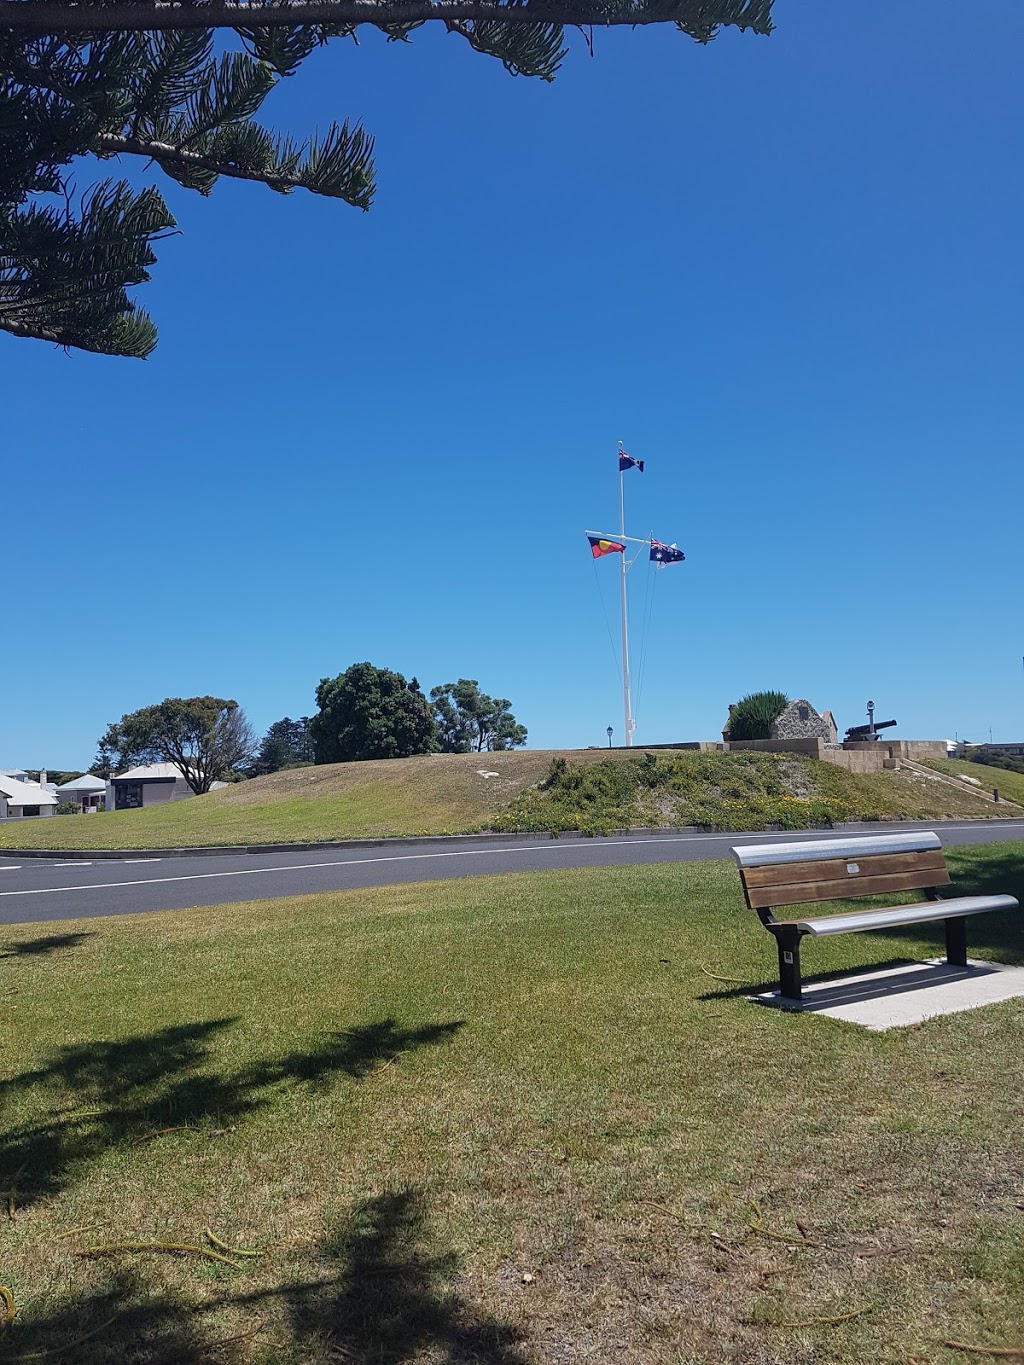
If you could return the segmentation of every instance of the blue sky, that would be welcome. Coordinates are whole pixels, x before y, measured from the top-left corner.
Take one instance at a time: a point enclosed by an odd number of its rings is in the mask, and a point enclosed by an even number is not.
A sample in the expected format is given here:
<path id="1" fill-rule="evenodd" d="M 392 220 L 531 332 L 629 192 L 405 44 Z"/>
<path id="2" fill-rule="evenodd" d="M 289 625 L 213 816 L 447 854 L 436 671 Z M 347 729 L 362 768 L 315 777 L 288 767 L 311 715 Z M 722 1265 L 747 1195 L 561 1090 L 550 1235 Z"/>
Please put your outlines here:
<path id="1" fill-rule="evenodd" d="M 1024 729 L 1020 547 L 1024 413 L 1022 98 L 1018 81 L 1024 9 L 1016 0 L 986 0 L 965 24 L 960 0 L 779 1 L 771 39 L 727 32 L 705 49 L 669 29 L 598 33 L 593 60 L 578 40 L 554 85 L 520 79 L 437 31 L 391 46 L 373 34 L 321 51 L 267 101 L 265 118 L 301 134 L 341 116 L 361 118 L 377 138 L 379 197 L 368 215 L 334 202 L 224 182 L 208 200 L 161 182 L 183 233 L 161 244 L 153 283 L 138 293 L 160 326 L 160 345 L 149 363 L 73 354 L 1 335 L 6 561 L 0 766 L 86 766 L 108 721 L 169 694 L 235 696 L 257 726 L 313 711 L 316 681 L 364 658 L 418 676 L 425 687 L 466 675 L 511 700 L 535 747 L 579 746 L 622 737 L 621 688 L 605 617 L 617 629 L 616 560 L 591 561 L 582 530 L 616 526 L 616 441 L 648 465 L 628 479 L 627 529 L 681 544 L 687 564 L 660 572 L 647 639 L 637 742 L 716 738 L 730 701 L 750 690 L 776 686 L 858 724 L 869 695 L 905 737 L 1019 738 Z M 634 655 L 639 655 L 647 569 L 633 573 Z"/>

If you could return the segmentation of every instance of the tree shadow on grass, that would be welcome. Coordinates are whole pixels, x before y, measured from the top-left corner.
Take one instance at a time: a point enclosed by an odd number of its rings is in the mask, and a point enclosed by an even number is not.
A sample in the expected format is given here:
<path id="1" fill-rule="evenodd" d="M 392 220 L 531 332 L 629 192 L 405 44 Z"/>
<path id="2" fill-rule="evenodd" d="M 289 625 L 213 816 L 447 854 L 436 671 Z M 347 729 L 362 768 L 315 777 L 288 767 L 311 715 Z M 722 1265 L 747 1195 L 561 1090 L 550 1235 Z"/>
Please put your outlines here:
<path id="1" fill-rule="evenodd" d="M 408 1188 L 376 1195 L 358 1203 L 340 1228 L 320 1247 L 319 1258 L 327 1271 L 322 1279 L 262 1292 L 244 1299 L 250 1303 L 279 1298 L 284 1302 L 290 1339 L 301 1361 L 339 1360 L 348 1365 L 400 1365 L 427 1357 L 445 1365 L 530 1365 L 521 1347 L 521 1334 L 513 1325 L 481 1313 L 459 1294 L 456 1283 L 458 1259 L 453 1253 L 432 1254 L 425 1199 L 418 1189 Z"/>
<path id="2" fill-rule="evenodd" d="M 225 1347 L 212 1356 L 214 1334 L 205 1332 L 200 1319 L 174 1291 L 153 1289 L 138 1267 L 116 1272 L 101 1286 L 64 1297 L 60 1306 L 47 1313 L 22 1312 L 5 1331 L 0 1327 L 0 1360 L 14 1362 L 51 1358 L 60 1365 L 106 1365 L 114 1360 L 124 1365 L 206 1365 L 215 1360 L 222 1365 L 241 1358 L 222 1353 Z"/>
<path id="3" fill-rule="evenodd" d="M 367 1198 L 354 1207 L 339 1229 L 313 1252 L 323 1272 L 315 1279 L 254 1290 L 230 1290 L 205 1301 L 201 1309 L 170 1288 L 153 1289 L 139 1260 L 96 1288 L 67 1297 L 51 1314 L 24 1313 L 0 1338 L 1 1359 L 13 1361 L 39 1351 L 81 1365 L 200 1365 L 227 1365 L 252 1358 L 252 1342 L 265 1335 L 284 1344 L 263 1358 L 301 1363 L 332 1362 L 347 1365 L 406 1365 L 427 1358 L 439 1365 L 531 1365 L 518 1329 L 474 1307 L 457 1290 L 458 1257 L 434 1247 L 424 1198 L 418 1189 L 404 1189 Z M 230 1310 L 233 1329 L 205 1319 L 205 1311 Z"/>
<path id="4" fill-rule="evenodd" d="M 167 1133 L 193 1127 L 213 1134 L 270 1103 L 283 1090 L 296 1085 L 322 1088 L 343 1076 L 356 1081 L 408 1051 L 448 1040 L 462 1027 L 461 1021 L 405 1029 L 390 1018 L 334 1034 L 321 1046 L 255 1062 L 233 1072 L 218 1072 L 211 1056 L 218 1038 L 237 1021 L 222 1019 L 173 1026 L 113 1042 L 99 1041 L 61 1047 L 46 1064 L 0 1081 L 0 1120 L 6 1120 L 0 1139 L 0 1192 L 8 1191 L 16 1207 L 26 1207 L 69 1186 L 106 1151 L 160 1138 Z M 9 1109 L 26 1098 L 44 1097 L 46 1113 L 20 1124 L 7 1121 Z"/>
<path id="5" fill-rule="evenodd" d="M 50 956 L 63 950 L 75 947 L 94 935 L 90 932 L 74 932 L 64 934 L 43 936 L 35 939 L 12 943 L 0 949 L 0 958 L 35 956 Z"/>
<path id="6" fill-rule="evenodd" d="M 338 1072 L 358 1080 L 388 1064 L 406 1051 L 439 1043 L 452 1037 L 463 1027 L 462 1020 L 407 1030 L 400 1027 L 392 1018 L 333 1033 L 322 1047 L 313 1051 L 292 1053 L 258 1070 L 259 1084 L 290 1080 L 318 1086 L 329 1082 Z"/>
<path id="7" fill-rule="evenodd" d="M 262 1314 L 247 1311 L 232 1328 L 207 1317 L 208 1310 L 237 1304 L 247 1308 L 244 1294 L 199 1304 L 165 1282 L 157 1288 L 148 1274 L 145 1260 L 136 1259 L 112 1270 L 99 1285 L 63 1295 L 59 1305 L 48 1312 L 21 1311 L 6 1330 L 0 1325 L 0 1360 L 8 1364 L 48 1358 L 69 1365 L 220 1365 L 238 1365 L 251 1359 L 250 1346 L 267 1324 Z"/>

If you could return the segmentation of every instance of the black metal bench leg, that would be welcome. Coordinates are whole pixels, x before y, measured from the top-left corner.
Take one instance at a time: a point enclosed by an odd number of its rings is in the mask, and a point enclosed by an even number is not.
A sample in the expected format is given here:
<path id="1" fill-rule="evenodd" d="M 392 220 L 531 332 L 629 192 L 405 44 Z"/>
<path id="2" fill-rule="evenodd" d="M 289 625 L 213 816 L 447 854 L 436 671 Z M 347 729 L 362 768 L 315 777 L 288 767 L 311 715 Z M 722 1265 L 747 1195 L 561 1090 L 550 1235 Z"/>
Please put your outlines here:
<path id="1" fill-rule="evenodd" d="M 947 962 L 951 965 L 967 966 L 966 917 L 959 916 L 945 919 L 946 947 Z"/>
<path id="2" fill-rule="evenodd" d="M 796 1001 L 802 1000 L 802 995 L 799 948 L 801 935 L 797 930 L 779 932 L 775 930 L 778 949 L 779 963 L 780 993 L 785 998 Z"/>

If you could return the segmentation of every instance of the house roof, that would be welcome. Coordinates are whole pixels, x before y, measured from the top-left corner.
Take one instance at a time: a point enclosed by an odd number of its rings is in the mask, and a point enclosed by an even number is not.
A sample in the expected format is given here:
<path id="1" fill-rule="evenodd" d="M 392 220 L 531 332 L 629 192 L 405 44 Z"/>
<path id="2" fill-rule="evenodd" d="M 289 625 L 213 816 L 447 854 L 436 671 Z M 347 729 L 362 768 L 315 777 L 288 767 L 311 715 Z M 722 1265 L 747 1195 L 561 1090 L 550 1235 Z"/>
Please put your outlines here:
<path id="1" fill-rule="evenodd" d="M 6 798 L 9 804 L 20 806 L 31 805 L 57 805 L 57 797 L 36 783 L 19 780 L 6 774 L 0 774 L 0 794 Z"/>
<path id="2" fill-rule="evenodd" d="M 61 793 L 92 792 L 105 791 L 106 785 L 104 780 L 91 774 L 85 774 L 80 777 L 57 786 L 56 790 Z"/>
<path id="3" fill-rule="evenodd" d="M 28 775 L 24 770 L 16 769 L 12 769 L 8 770 L 0 769 L 0 776 L 22 779 L 26 779 Z"/>
<path id="4" fill-rule="evenodd" d="M 177 779 L 181 777 L 181 773 L 173 764 L 165 762 L 135 767 L 114 776 L 113 781 L 135 780 L 156 780 Z"/>

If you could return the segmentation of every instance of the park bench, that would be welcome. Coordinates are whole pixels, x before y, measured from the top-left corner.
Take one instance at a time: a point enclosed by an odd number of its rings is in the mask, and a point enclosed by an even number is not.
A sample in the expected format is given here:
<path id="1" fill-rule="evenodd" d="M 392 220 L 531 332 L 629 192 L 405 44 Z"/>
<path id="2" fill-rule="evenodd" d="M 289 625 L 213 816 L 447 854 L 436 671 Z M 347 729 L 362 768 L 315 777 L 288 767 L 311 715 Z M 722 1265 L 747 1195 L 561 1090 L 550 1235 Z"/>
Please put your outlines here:
<path id="1" fill-rule="evenodd" d="M 1016 898 L 1008 895 L 963 896 L 943 900 L 938 890 L 951 882 L 939 836 L 929 830 L 911 833 L 740 846 L 732 848 L 739 865 L 746 902 L 777 940 L 781 997 L 801 1001 L 800 942 L 806 936 L 817 937 L 944 920 L 947 961 L 952 965 L 967 965 L 966 917 L 978 913 L 1019 908 Z M 913 890 L 924 890 L 925 902 L 794 920 L 777 921 L 772 911 L 785 907 Z"/>

